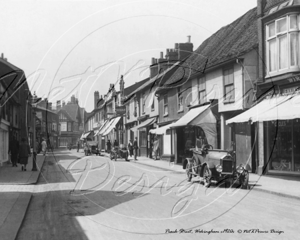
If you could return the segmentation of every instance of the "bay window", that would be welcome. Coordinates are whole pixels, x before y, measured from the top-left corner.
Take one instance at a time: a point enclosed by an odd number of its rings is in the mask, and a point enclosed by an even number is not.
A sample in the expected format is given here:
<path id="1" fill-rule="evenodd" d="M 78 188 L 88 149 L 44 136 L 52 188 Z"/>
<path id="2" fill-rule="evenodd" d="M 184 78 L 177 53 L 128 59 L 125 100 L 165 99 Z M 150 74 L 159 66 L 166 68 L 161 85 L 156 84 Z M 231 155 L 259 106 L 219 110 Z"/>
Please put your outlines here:
<path id="1" fill-rule="evenodd" d="M 275 74 L 282 73 L 293 70 L 299 70 L 299 27 L 300 15 L 287 15 L 270 23 L 266 25 L 266 46 L 267 68 L 267 74 Z"/>

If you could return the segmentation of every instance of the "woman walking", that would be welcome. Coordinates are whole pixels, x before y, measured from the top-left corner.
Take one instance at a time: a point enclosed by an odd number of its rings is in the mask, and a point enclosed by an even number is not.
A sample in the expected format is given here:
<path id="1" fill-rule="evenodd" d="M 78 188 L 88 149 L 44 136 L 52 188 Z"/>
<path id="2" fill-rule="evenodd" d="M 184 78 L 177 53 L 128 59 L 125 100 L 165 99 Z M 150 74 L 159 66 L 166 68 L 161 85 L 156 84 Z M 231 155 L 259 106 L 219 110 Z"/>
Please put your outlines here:
<path id="1" fill-rule="evenodd" d="M 22 171 L 26 171 L 26 166 L 28 163 L 28 157 L 32 155 L 31 154 L 30 148 L 25 138 L 22 138 L 21 141 L 21 143 L 19 147 L 19 153 L 20 163 L 22 166 Z"/>
<path id="2" fill-rule="evenodd" d="M 130 157 L 132 157 L 133 153 L 133 147 L 132 140 L 129 140 L 128 147 Z"/>

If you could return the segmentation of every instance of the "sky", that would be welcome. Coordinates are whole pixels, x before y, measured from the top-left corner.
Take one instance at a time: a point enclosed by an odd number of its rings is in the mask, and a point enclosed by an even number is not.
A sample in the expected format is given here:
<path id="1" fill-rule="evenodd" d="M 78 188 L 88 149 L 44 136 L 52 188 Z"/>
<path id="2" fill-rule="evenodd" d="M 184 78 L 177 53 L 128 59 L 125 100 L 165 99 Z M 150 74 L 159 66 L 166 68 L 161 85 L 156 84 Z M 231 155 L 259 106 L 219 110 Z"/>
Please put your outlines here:
<path id="1" fill-rule="evenodd" d="M 78 97 L 80 106 L 85 108 L 88 113 L 94 109 L 94 92 L 99 91 L 100 95 L 106 94 L 110 84 L 116 84 L 116 89 L 119 90 L 118 81 L 123 74 L 126 87 L 149 77 L 149 67 L 152 58 L 159 58 L 161 51 L 165 55 L 167 49 L 172 49 L 176 43 L 185 43 L 189 34 L 195 50 L 200 46 L 202 42 L 222 27 L 229 24 L 257 5 L 257 0 L 140 0 L 136 1 L 128 0 L 37 0 L 33 1 L 25 0 L 20 1 L 8 0 L 1 0 L 0 5 L 1 9 L 0 20 L 0 51 L 9 62 L 24 70 L 32 93 L 35 92 L 38 97 L 46 98 L 55 105 L 57 100 L 68 102 L 73 94 Z"/>

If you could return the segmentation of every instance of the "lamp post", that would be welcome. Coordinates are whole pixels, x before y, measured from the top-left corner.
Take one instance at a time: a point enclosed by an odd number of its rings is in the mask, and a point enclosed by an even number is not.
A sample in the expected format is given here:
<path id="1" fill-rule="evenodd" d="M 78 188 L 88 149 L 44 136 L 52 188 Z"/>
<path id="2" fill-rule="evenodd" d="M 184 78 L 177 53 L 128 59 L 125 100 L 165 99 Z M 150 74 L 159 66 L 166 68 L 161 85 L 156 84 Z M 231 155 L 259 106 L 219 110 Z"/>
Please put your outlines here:
<path id="1" fill-rule="evenodd" d="M 33 94 L 31 101 L 32 110 L 33 120 L 33 154 L 32 161 L 33 159 L 32 171 L 37 171 L 36 160 L 36 154 L 37 156 L 36 149 L 36 118 L 35 120 L 36 112 L 36 107 L 37 97 L 35 93 Z"/>

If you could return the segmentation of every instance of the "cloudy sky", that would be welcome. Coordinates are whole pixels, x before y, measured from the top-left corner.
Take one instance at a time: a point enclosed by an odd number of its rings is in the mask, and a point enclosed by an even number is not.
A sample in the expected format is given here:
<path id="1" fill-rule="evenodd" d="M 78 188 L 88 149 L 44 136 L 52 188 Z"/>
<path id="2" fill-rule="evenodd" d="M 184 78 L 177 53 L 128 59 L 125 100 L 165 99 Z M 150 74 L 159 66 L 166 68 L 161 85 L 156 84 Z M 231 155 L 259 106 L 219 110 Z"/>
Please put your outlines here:
<path id="1" fill-rule="evenodd" d="M 88 111 L 93 110 L 94 91 L 99 91 L 101 96 L 107 92 L 110 83 L 116 83 L 119 90 L 118 80 L 121 74 L 125 76 L 125 87 L 144 79 L 150 75 L 148 70 L 152 57 L 159 58 L 161 51 L 165 53 L 167 48 L 174 48 L 175 43 L 187 42 L 187 36 L 191 34 L 191 40 L 195 49 L 207 38 L 222 27 L 230 23 L 248 11 L 256 6 L 256 0 L 142 0 L 135 1 L 125 0 L 100 0 L 96 1 L 76 0 L 51 0 L 21 1 L 3 0 L 0 4 L 1 9 L 0 20 L 1 37 L 0 42 L 0 50 L 10 62 L 25 71 L 31 90 L 36 92 L 38 96 L 48 99 L 53 102 L 60 100 L 68 101 L 73 93 L 79 98 L 80 105 Z"/>

